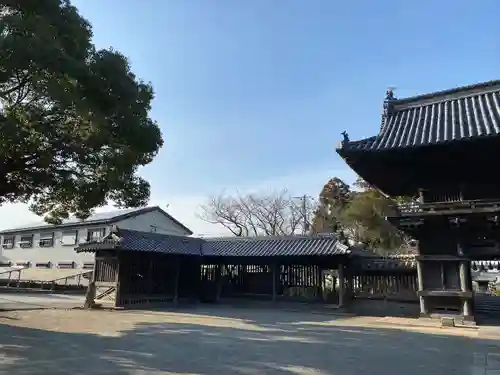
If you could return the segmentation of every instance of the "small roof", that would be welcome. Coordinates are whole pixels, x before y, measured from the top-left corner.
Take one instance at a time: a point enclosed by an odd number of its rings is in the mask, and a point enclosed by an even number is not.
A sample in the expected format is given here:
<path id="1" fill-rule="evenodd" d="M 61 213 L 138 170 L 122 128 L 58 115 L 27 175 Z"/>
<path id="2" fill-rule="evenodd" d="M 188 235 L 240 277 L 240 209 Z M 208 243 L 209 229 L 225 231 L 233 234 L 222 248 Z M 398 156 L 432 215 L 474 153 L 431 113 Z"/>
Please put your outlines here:
<path id="1" fill-rule="evenodd" d="M 12 228 L 0 231 L 0 234 L 5 234 L 47 229 L 48 230 L 52 230 L 56 228 L 62 228 L 75 227 L 85 225 L 109 225 L 125 219 L 133 217 L 150 212 L 157 211 L 164 215 L 182 228 L 189 234 L 194 234 L 191 230 L 158 206 L 148 206 L 150 207 L 135 208 L 118 210 L 106 212 L 96 213 L 84 220 L 73 217 L 63 220 L 62 224 L 56 225 L 49 224 L 43 221 L 15 228 Z"/>
<path id="2" fill-rule="evenodd" d="M 242 237 L 214 238 L 206 239 L 203 248 L 204 255 L 227 256 L 253 257 L 266 256 L 312 256 L 344 255 L 350 253 L 349 247 L 341 243 L 335 235 L 327 236 L 285 236 L 275 237 L 271 236 L 261 237 Z"/>
<path id="3" fill-rule="evenodd" d="M 344 141 L 337 151 L 341 156 L 350 151 L 378 151 L 426 146 L 456 141 L 470 140 L 481 137 L 500 136 L 500 80 L 498 80 L 402 99 L 388 98 L 384 104 L 385 110 L 379 135 L 357 141 Z"/>
<path id="4" fill-rule="evenodd" d="M 269 256 L 311 256 L 346 255 L 350 253 L 349 248 L 339 242 L 337 236 L 319 236 L 309 237 L 295 236 L 273 237 L 234 237 L 205 239 L 192 237 L 178 236 L 121 229 L 115 227 L 109 234 L 99 241 L 95 241 L 80 245 L 75 250 L 79 252 L 94 252 L 98 250 L 114 249 L 127 251 L 158 252 L 167 254 L 188 255 L 252 257 Z"/>
<path id="5" fill-rule="evenodd" d="M 108 250 L 115 249 L 128 251 L 151 252 L 180 255 L 201 255 L 202 239 L 198 238 L 183 236 L 167 235 L 156 233 L 122 229 L 114 227 L 111 232 L 99 241 L 92 241 L 79 246 L 74 250 L 78 253 L 83 252 L 94 252 L 98 250 Z"/>

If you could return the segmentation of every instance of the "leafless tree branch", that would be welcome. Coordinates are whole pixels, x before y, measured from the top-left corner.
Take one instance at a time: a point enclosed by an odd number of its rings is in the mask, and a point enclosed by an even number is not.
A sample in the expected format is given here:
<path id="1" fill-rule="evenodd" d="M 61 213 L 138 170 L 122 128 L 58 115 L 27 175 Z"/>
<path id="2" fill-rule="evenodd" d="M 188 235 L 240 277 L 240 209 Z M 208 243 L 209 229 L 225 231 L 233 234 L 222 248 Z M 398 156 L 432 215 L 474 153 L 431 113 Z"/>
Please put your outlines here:
<path id="1" fill-rule="evenodd" d="M 243 195 L 238 193 L 233 196 L 224 194 L 210 197 L 201 207 L 201 213 L 199 217 L 206 222 L 222 225 L 236 236 L 254 236 L 265 235 L 274 236 L 298 234 L 299 230 L 309 227 L 311 223 L 304 223 L 304 218 L 312 218 L 312 207 L 306 206 L 307 213 L 303 213 L 303 209 L 286 190 L 276 192 L 266 193 L 255 193 Z"/>

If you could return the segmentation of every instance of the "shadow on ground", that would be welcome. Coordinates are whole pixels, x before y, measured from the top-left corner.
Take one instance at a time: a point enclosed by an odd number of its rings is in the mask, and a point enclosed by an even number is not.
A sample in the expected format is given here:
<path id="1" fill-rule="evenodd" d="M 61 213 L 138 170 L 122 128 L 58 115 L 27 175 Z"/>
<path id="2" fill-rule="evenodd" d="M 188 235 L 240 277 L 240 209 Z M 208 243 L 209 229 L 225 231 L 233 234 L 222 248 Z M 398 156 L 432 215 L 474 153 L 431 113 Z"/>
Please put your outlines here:
<path id="1" fill-rule="evenodd" d="M 104 336 L 88 333 L 65 333 L 17 327 L 5 319 L 0 326 L 0 374 L 188 374 L 220 375 L 257 374 L 316 374 L 349 375 L 368 374 L 377 375 L 438 373 L 442 375 L 453 374 L 470 374 L 478 353 L 500 352 L 500 342 L 461 337 L 416 333 L 396 329 L 362 328 L 351 324 L 331 325 L 333 317 L 310 314 L 231 309 L 231 311 L 206 309 L 202 311 L 189 311 L 185 314 L 179 313 L 178 323 L 136 324 L 133 329 L 121 331 L 117 336 Z M 115 313 L 116 319 L 128 319 L 130 314 L 137 316 L 138 312 Z"/>

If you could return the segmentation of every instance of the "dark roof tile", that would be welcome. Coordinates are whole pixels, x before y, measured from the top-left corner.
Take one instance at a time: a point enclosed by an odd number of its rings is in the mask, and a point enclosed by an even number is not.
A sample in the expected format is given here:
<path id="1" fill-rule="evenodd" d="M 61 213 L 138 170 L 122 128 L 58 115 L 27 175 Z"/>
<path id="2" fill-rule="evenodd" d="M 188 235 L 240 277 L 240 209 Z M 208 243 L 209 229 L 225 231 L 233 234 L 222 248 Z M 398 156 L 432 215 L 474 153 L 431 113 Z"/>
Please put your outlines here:
<path id="1" fill-rule="evenodd" d="M 108 249 L 117 248 L 121 250 L 148 252 L 157 252 L 166 254 L 187 255 L 201 255 L 201 246 L 203 239 L 184 236 L 178 236 L 122 229 L 116 229 L 100 241 L 96 241 L 81 245 L 75 249 L 78 252 L 93 252 L 100 249 Z"/>
<path id="2" fill-rule="evenodd" d="M 244 237 L 212 238 L 206 239 L 136 231 L 116 228 L 101 240 L 83 244 L 76 248 L 76 252 L 95 252 L 96 250 L 115 249 L 146 252 L 158 252 L 167 254 L 190 255 L 255 257 L 256 256 L 301 256 L 342 255 L 351 253 L 349 248 L 338 241 L 337 237 L 333 236 L 302 237 L 298 236 L 272 237 Z"/>
<path id="3" fill-rule="evenodd" d="M 377 136 L 344 144 L 339 148 L 351 151 L 369 151 L 426 146 L 461 140 L 500 135 L 500 81 L 491 81 L 485 83 L 399 100 L 391 100 L 387 103 L 388 111 L 384 119 L 384 123 L 380 132 Z"/>
<path id="4" fill-rule="evenodd" d="M 326 255 L 335 255 L 348 254 L 349 250 L 347 246 L 341 244 L 335 236 L 302 237 L 296 236 L 287 236 L 283 237 L 250 237 L 244 238 L 240 237 L 232 238 L 218 238 L 206 239 L 203 245 L 203 255 L 230 256 L 246 256 L 250 257 L 261 256 L 302 256 L 313 255 L 317 256 Z"/>

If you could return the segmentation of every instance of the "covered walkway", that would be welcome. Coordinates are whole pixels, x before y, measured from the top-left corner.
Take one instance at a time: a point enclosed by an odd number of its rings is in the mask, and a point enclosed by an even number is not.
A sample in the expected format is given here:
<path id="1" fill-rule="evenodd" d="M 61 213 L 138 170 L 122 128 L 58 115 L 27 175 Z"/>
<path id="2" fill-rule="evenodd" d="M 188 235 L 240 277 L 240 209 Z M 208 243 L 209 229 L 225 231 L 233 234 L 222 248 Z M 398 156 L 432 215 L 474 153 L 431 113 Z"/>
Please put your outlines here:
<path id="1" fill-rule="evenodd" d="M 339 242 L 336 236 L 302 236 L 205 239 L 167 235 L 114 228 L 106 237 L 99 241 L 81 245 L 75 251 L 95 253 L 94 281 L 89 289 L 89 303 L 97 303 L 115 307 L 180 300 L 214 302 L 224 298 L 253 298 L 273 300 L 287 300 L 329 303 L 342 306 L 345 292 L 345 271 L 348 262 L 349 248 Z"/>

